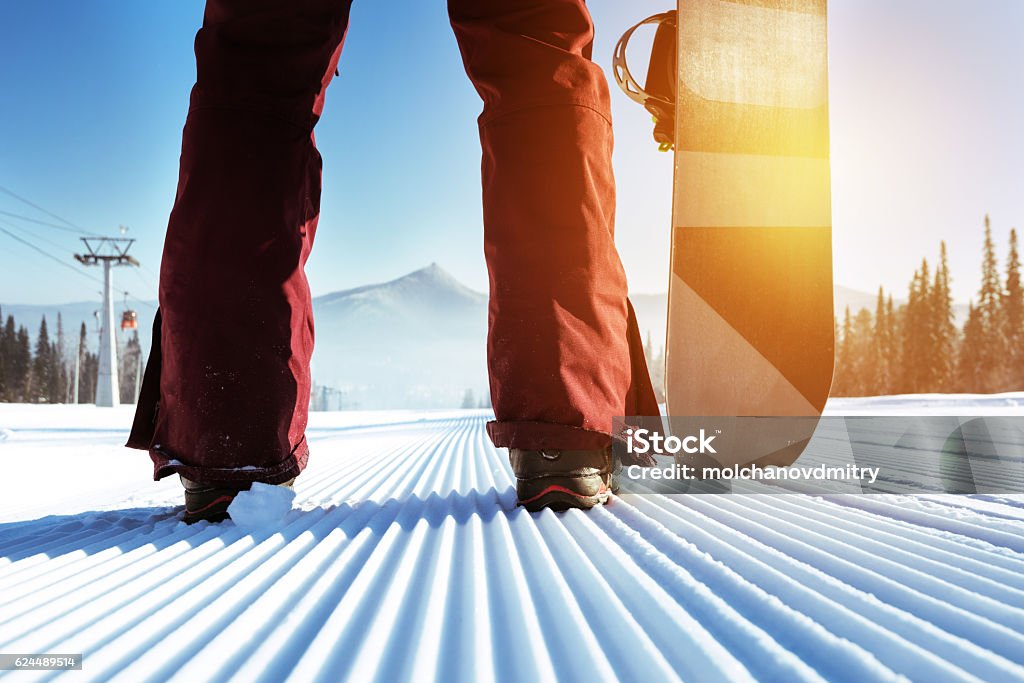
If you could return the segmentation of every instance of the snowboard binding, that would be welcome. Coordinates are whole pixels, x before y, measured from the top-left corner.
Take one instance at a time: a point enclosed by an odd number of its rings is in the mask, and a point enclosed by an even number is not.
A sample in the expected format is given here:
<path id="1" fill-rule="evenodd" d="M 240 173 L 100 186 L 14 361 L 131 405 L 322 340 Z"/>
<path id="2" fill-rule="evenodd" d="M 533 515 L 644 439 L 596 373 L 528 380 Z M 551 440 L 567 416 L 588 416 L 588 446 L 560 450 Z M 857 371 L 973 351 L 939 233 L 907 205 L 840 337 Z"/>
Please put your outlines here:
<path id="1" fill-rule="evenodd" d="M 674 149 L 676 98 L 677 64 L 676 39 L 677 31 L 677 11 L 673 10 L 651 16 L 635 24 L 622 35 L 615 48 L 613 58 L 613 74 L 618 85 L 627 96 L 641 105 L 651 113 L 655 124 L 653 136 L 659 147 L 659 151 L 667 152 Z M 645 83 L 643 87 L 638 84 L 628 68 L 626 52 L 629 41 L 637 28 L 650 24 L 657 25 Z"/>

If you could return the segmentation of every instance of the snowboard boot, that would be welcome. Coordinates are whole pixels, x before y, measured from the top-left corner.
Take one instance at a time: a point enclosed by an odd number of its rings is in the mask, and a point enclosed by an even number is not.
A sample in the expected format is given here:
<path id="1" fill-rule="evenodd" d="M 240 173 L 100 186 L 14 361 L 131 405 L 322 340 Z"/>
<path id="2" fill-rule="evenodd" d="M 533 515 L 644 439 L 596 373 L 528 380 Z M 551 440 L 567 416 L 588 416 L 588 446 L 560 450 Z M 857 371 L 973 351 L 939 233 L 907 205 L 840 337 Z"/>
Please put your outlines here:
<path id="1" fill-rule="evenodd" d="M 516 490 L 519 505 L 532 512 L 547 508 L 558 511 L 573 508 L 587 509 L 606 502 L 609 496 L 615 489 L 613 478 L 613 455 L 610 447 L 602 450 L 528 450 L 513 448 L 509 449 L 509 460 L 517 481 Z"/>
<path id="2" fill-rule="evenodd" d="M 251 488 L 251 482 L 241 482 L 233 486 L 216 486 L 188 479 L 179 474 L 180 479 L 185 489 L 185 506 L 184 523 L 191 524 L 204 520 L 213 523 L 220 522 L 230 518 L 227 509 L 237 494 Z M 295 479 L 293 478 L 278 485 L 292 488 Z"/>

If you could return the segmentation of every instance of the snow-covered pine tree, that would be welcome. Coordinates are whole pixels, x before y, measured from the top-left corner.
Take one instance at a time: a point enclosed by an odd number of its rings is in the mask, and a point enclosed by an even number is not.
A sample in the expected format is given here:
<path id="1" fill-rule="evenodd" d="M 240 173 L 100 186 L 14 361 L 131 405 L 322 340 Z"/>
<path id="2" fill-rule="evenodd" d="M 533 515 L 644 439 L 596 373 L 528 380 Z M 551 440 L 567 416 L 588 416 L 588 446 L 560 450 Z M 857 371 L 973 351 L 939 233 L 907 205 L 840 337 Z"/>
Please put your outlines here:
<path id="1" fill-rule="evenodd" d="M 899 344 L 902 361 L 898 368 L 897 393 L 911 393 L 914 389 L 913 385 L 914 371 L 911 366 L 914 358 L 913 339 L 912 328 L 915 328 L 916 317 L 918 306 L 920 275 L 919 271 L 915 270 L 908 292 L 907 303 L 903 305 Z"/>
<path id="2" fill-rule="evenodd" d="M 921 273 L 923 287 L 919 304 L 919 315 L 920 335 L 917 341 L 917 392 L 928 393 L 938 391 L 941 363 L 939 345 L 939 320 L 937 288 L 940 268 L 936 268 L 935 279 L 932 279 L 927 261 L 923 258 Z"/>
<path id="3" fill-rule="evenodd" d="M 1015 229 L 1010 229 L 1009 252 L 1007 257 L 1006 280 L 1001 309 L 1002 334 L 1006 351 L 1004 381 L 1001 388 L 1005 390 L 1024 390 L 1024 288 L 1021 281 L 1021 265 L 1018 247 L 1018 237 Z"/>
<path id="4" fill-rule="evenodd" d="M 831 394 L 838 396 L 850 396 L 853 384 L 852 375 L 854 370 L 852 352 L 853 331 L 852 320 L 849 305 L 845 309 L 841 332 L 837 335 L 836 350 L 836 367 Z"/>
<path id="5" fill-rule="evenodd" d="M 873 320 L 870 311 L 866 308 L 861 308 L 853 319 L 853 332 L 851 353 L 853 364 L 851 395 L 858 396 L 873 395 L 877 390 L 877 368 L 874 363 L 873 352 Z"/>
<path id="6" fill-rule="evenodd" d="M 3 354 L 5 359 L 4 376 L 5 393 L 3 399 L 5 401 L 14 401 L 16 390 L 14 383 L 14 371 L 16 340 L 16 335 L 13 316 L 8 315 L 6 322 L 0 333 L 0 345 L 3 349 Z"/>
<path id="7" fill-rule="evenodd" d="M 2 401 L 15 402 L 19 400 L 18 366 L 19 354 L 17 333 L 13 316 L 8 315 L 6 323 L 0 330 L 0 345 L 4 358 L 4 374 L 3 383 L 5 388 Z"/>
<path id="8" fill-rule="evenodd" d="M 917 393 L 927 390 L 930 360 L 927 356 L 927 347 L 931 336 L 930 313 L 930 294 L 929 271 L 926 260 L 923 260 L 921 269 L 915 271 L 910 287 L 903 319 L 901 342 L 902 355 L 902 379 L 899 391 L 903 393 Z"/>
<path id="9" fill-rule="evenodd" d="M 1001 283 L 994 243 L 992 239 L 990 220 L 986 214 L 984 236 L 982 272 L 982 280 L 977 308 L 981 326 L 977 390 L 986 393 L 998 390 L 1002 386 L 1005 362 L 1005 348 L 1000 317 L 1003 299 L 1003 289 Z"/>
<path id="10" fill-rule="evenodd" d="M 0 402 L 7 401 L 6 380 L 7 375 L 6 366 L 6 362 L 8 350 L 4 328 L 0 325 Z M 2 309 L 0 309 L 0 321 L 3 321 L 2 313 Z"/>
<path id="11" fill-rule="evenodd" d="M 18 327 L 14 350 L 15 382 L 16 397 L 14 400 L 21 402 L 30 400 L 29 395 L 29 380 L 31 372 L 32 358 L 29 333 L 23 325 Z"/>
<path id="12" fill-rule="evenodd" d="M 902 351 L 899 341 L 902 328 L 902 319 L 905 313 L 904 306 L 896 310 L 892 293 L 888 294 L 886 305 L 886 312 L 887 338 L 888 346 L 887 350 L 889 371 L 888 387 L 884 391 L 889 394 L 896 393 L 898 389 L 899 378 L 902 365 Z"/>
<path id="13" fill-rule="evenodd" d="M 51 342 L 49 349 L 49 359 L 50 373 L 46 390 L 47 403 L 63 403 L 65 396 L 64 392 L 67 378 L 65 369 L 61 360 L 57 342 Z"/>
<path id="14" fill-rule="evenodd" d="M 31 371 L 29 375 L 29 395 L 26 400 L 34 403 L 48 401 L 51 379 L 53 374 L 51 348 L 45 314 L 41 321 L 36 343 L 34 358 L 31 364 Z"/>
<path id="15" fill-rule="evenodd" d="M 891 392 L 891 355 L 890 351 L 891 343 L 889 322 L 887 318 L 887 308 L 883 289 L 880 285 L 877 296 L 872 337 L 872 350 L 871 361 L 874 367 L 874 379 L 871 394 L 882 395 Z"/>
<path id="16" fill-rule="evenodd" d="M 92 354 L 87 351 L 87 327 L 83 321 L 80 328 L 78 351 L 79 355 L 79 388 L 78 403 L 92 403 L 95 399 L 95 382 L 96 378 L 92 367 L 91 358 Z"/>
<path id="17" fill-rule="evenodd" d="M 64 403 L 67 399 L 67 392 L 68 378 L 65 349 L 66 345 L 61 313 L 58 311 L 57 318 L 56 338 L 51 347 L 51 359 L 52 373 L 50 379 L 48 400 L 52 403 Z"/>
<path id="18" fill-rule="evenodd" d="M 982 357 L 984 341 L 984 329 L 980 312 L 972 300 L 969 305 L 967 318 L 963 330 L 963 336 L 958 357 L 957 374 L 957 391 L 970 393 L 980 391 L 978 382 L 982 364 Z"/>
<path id="19" fill-rule="evenodd" d="M 953 302 L 946 244 L 944 240 L 940 244 L 940 260 L 935 275 L 935 280 L 932 292 L 932 332 L 934 339 L 932 346 L 931 361 L 934 365 L 931 375 L 934 385 L 931 391 L 946 393 L 951 392 L 955 379 L 957 331 L 954 320 Z"/>
<path id="20" fill-rule="evenodd" d="M 85 352 L 84 356 L 82 373 L 82 377 L 86 379 L 85 385 L 87 390 L 82 402 L 87 403 L 95 403 L 98 374 L 98 353 Z"/>

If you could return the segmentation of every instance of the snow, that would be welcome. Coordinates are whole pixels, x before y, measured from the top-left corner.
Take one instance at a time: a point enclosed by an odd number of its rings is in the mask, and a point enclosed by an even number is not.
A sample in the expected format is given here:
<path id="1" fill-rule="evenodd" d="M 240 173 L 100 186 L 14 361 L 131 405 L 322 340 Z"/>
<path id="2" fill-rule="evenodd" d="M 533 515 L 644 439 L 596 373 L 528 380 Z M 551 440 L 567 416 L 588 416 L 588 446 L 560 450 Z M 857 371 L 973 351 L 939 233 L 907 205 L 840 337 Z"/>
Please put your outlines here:
<path id="1" fill-rule="evenodd" d="M 1024 495 L 625 495 L 592 512 L 528 513 L 517 507 L 505 455 L 492 447 L 484 434 L 487 411 L 385 411 L 312 414 L 310 466 L 291 489 L 257 484 L 232 504 L 233 522 L 182 524 L 180 484 L 172 477 L 155 483 L 147 455 L 123 448 L 132 408 L 0 405 L 0 586 L 0 652 L 84 653 L 84 669 L 64 676 L 69 680 L 118 681 L 394 681 L 651 680 L 1024 681 Z M 905 396 L 831 401 L 830 414 L 1024 414 L 1024 393 L 993 396 Z M 49 680 L 53 672 L 20 672 L 10 680 Z"/>
<path id="2" fill-rule="evenodd" d="M 228 511 L 232 522 L 246 531 L 270 533 L 277 530 L 292 507 L 295 496 L 294 490 L 287 487 L 254 482 L 250 490 L 239 493 L 230 504 Z"/>

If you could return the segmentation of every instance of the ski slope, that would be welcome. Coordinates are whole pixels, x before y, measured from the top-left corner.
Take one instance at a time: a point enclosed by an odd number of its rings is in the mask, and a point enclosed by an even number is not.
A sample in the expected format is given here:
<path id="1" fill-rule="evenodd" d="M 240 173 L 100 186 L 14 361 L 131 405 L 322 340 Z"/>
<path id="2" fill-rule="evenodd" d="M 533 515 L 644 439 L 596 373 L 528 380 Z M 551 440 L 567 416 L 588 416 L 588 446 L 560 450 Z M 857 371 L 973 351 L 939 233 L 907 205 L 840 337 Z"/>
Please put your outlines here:
<path id="1" fill-rule="evenodd" d="M 8 673 L 8 680 L 181 681 L 527 681 L 817 680 L 1024 681 L 1024 497 L 798 495 L 624 496 L 595 511 L 529 514 L 516 507 L 507 460 L 485 438 L 483 411 L 343 413 L 313 413 L 309 435 L 312 451 L 309 469 L 297 480 L 295 504 L 280 526 L 246 531 L 233 524 L 180 524 L 180 486 L 172 479 L 154 483 L 146 454 L 122 449 L 131 409 L 0 405 L 0 653 L 84 653 L 83 671 Z M 1024 396 L 924 398 L 918 407 L 955 414 L 1022 411 Z M 885 398 L 833 403 L 831 411 L 886 410 Z M 913 397 L 904 397 L 898 409 L 914 410 Z"/>

